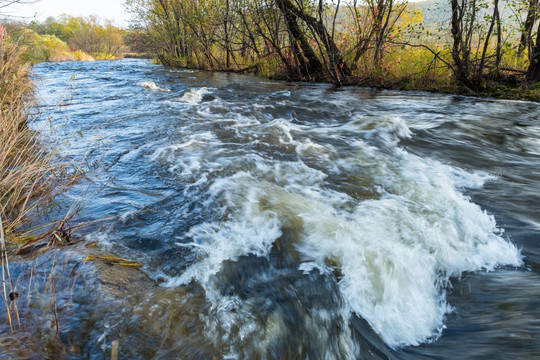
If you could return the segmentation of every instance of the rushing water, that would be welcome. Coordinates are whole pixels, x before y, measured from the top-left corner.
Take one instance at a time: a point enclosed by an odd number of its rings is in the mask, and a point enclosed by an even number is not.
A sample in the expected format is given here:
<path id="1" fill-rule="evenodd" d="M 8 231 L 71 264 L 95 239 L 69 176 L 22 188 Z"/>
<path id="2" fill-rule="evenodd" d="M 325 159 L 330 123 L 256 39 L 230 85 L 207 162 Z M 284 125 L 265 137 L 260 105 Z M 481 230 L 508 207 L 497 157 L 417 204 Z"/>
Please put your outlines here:
<path id="1" fill-rule="evenodd" d="M 108 358 L 112 341 L 119 339 L 121 358 L 192 359 L 308 359 L 527 358 L 540 357 L 540 105 L 535 103 L 488 100 L 421 93 L 405 93 L 355 89 L 336 91 L 325 85 L 279 83 L 249 76 L 163 68 L 138 59 L 112 62 L 40 64 L 35 67 L 43 106 L 52 106 L 62 97 L 65 103 L 51 115 L 52 125 L 61 125 L 54 134 L 68 156 L 85 158 L 100 165 L 93 175 L 96 189 L 79 215 L 84 221 L 117 216 L 87 230 L 84 240 L 112 253 L 145 264 L 140 271 L 151 280 L 136 276 L 113 296 L 103 290 L 107 277 L 118 276 L 102 274 L 88 263 L 83 264 L 88 274 L 70 284 L 69 302 L 59 305 L 62 329 L 58 341 L 65 357 Z M 73 197 L 86 185 L 74 188 Z"/>

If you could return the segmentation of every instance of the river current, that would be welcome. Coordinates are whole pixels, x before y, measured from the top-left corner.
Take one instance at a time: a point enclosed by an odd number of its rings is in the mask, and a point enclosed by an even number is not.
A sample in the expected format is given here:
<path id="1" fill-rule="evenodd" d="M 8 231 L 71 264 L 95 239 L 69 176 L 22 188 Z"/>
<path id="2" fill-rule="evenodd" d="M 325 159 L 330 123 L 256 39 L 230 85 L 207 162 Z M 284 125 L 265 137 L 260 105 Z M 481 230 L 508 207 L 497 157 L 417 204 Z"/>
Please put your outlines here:
<path id="1" fill-rule="evenodd" d="M 59 303 L 61 329 L 57 345 L 48 347 L 68 358 L 110 358 L 111 342 L 119 339 L 121 359 L 311 359 L 540 358 L 540 105 L 536 103 L 470 98 L 457 96 L 347 88 L 337 91 L 322 84 L 287 84 L 250 76 L 167 68 L 139 60 L 124 61 L 45 63 L 34 66 L 43 114 L 35 126 L 50 123 L 63 154 L 98 166 L 88 177 L 93 182 L 78 221 L 112 218 L 89 227 L 80 236 L 103 251 L 144 264 L 139 272 L 148 280 L 134 291 L 127 285 L 113 297 L 102 290 L 105 276 L 90 261 L 80 265 L 85 272 L 65 288 L 65 303 Z M 66 195 L 76 199 L 87 185 L 85 180 Z"/>

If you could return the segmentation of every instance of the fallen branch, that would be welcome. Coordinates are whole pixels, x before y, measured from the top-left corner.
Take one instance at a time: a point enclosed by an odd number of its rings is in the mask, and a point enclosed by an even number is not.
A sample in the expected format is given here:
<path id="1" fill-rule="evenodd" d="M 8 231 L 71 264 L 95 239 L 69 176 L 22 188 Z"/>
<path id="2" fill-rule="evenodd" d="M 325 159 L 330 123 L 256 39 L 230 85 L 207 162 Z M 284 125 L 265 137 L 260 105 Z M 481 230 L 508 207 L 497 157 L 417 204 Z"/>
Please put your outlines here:
<path id="1" fill-rule="evenodd" d="M 512 72 L 524 75 L 526 75 L 527 71 L 518 69 L 509 68 L 505 67 L 501 67 L 500 70 L 505 71 Z"/>

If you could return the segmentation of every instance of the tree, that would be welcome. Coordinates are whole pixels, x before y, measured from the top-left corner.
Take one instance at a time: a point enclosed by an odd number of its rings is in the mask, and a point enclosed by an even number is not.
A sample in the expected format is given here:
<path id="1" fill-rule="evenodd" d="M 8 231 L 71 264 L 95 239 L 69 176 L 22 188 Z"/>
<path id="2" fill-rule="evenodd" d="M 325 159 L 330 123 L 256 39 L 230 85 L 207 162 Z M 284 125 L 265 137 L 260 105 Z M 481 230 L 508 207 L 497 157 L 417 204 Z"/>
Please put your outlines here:
<path id="1" fill-rule="evenodd" d="M 392 0 L 370 0 L 359 2 L 358 0 L 354 0 L 347 6 L 352 17 L 353 27 L 352 31 L 354 34 L 353 51 L 354 57 L 351 65 L 355 67 L 359 60 L 371 49 L 373 49 L 373 60 L 378 67 L 382 60 L 384 47 L 392 31 L 406 10 L 408 5 L 404 2 L 399 2 Z"/>
<path id="2" fill-rule="evenodd" d="M 517 52 L 519 57 L 525 50 L 529 55 L 531 52 L 531 50 L 534 44 L 532 32 L 537 19 L 538 19 L 539 5 L 540 5 L 538 0 L 527 0 L 525 4 L 525 9 L 521 8 L 522 2 L 519 2 L 517 10 L 518 14 L 517 20 L 520 21 L 521 14 L 526 11 L 526 15 L 525 22 L 521 24 L 521 35 L 519 44 Z"/>
<path id="3" fill-rule="evenodd" d="M 539 23 L 536 35 L 536 39 L 531 49 L 529 57 L 530 60 L 526 75 L 526 79 L 531 82 L 536 82 L 540 81 L 540 25 Z"/>
<path id="4" fill-rule="evenodd" d="M 90 16 L 85 18 L 69 16 L 64 14 L 57 19 L 50 17 L 46 19 L 43 23 L 32 21 L 29 25 L 30 29 L 41 35 L 51 35 L 67 43 L 73 49 L 81 50 L 87 53 L 92 54 L 100 58 L 109 59 L 115 57 L 123 46 L 124 31 L 114 26 L 111 21 L 107 20 L 102 21 L 95 16 Z"/>
<path id="5" fill-rule="evenodd" d="M 527 55 L 529 63 L 526 73 L 526 80 L 530 82 L 536 82 L 540 81 L 540 24 L 538 22 L 540 10 L 540 2 L 537 0 L 526 0 L 525 4 L 521 2 L 517 4 L 517 9 L 518 15 L 526 13 L 525 21 L 521 25 L 521 35 L 517 52 L 519 58 L 525 51 Z M 537 23 L 539 24 L 536 32 L 533 31 Z"/>
<path id="6" fill-rule="evenodd" d="M 462 84 L 470 89 L 481 89 L 484 85 L 486 77 L 495 78 L 499 77 L 502 47 L 502 28 L 499 10 L 499 0 L 494 0 L 490 3 L 485 0 L 450 0 L 451 8 L 451 33 L 452 39 L 451 52 L 454 65 L 454 73 L 457 80 Z M 495 44 L 492 43 L 494 34 L 495 36 Z"/>
<path id="7" fill-rule="evenodd" d="M 311 32 L 311 39 L 318 45 L 319 55 L 323 61 L 322 63 L 317 55 L 310 46 L 308 42 L 303 39 L 307 37 L 301 30 L 295 29 L 296 34 L 293 38 L 301 40 L 300 44 L 303 52 L 307 59 L 311 69 L 316 71 L 315 75 L 323 74 L 323 65 L 325 74 L 331 81 L 337 85 L 342 85 L 343 79 L 350 75 L 350 70 L 334 40 L 333 32 L 329 33 L 326 25 L 323 20 L 325 16 L 325 8 L 322 0 L 319 0 L 316 4 L 305 4 L 301 1 L 297 1 L 294 5 L 291 0 L 276 0 L 276 2 L 285 15 L 293 18 L 293 20 L 300 19 Z M 310 13 L 310 8 L 315 9 L 315 14 Z M 335 15 L 339 9 L 339 1 L 335 11 Z"/>

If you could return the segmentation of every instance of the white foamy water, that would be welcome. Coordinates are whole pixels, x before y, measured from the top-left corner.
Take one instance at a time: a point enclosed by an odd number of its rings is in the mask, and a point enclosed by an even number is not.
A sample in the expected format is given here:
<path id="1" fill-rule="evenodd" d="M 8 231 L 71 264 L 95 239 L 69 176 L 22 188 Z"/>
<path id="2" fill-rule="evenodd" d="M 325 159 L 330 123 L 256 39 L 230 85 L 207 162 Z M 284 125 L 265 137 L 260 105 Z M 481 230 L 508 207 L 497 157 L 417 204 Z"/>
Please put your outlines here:
<path id="1" fill-rule="evenodd" d="M 170 90 L 163 88 L 162 88 L 152 81 L 144 81 L 136 84 L 136 85 L 152 91 L 156 91 L 169 92 Z"/>
<path id="2" fill-rule="evenodd" d="M 397 147 L 398 139 L 412 136 L 405 123 L 396 118 L 384 120 L 355 120 L 337 127 L 303 129 L 284 120 L 251 126 L 242 130 L 286 150 L 291 144 L 300 158 L 296 161 L 277 161 L 258 156 L 242 158 L 232 153 L 217 152 L 209 143 L 204 151 L 178 152 L 168 162 L 185 164 L 185 156 L 198 166 L 188 166 L 190 175 L 197 173 L 210 177 L 217 168 L 208 164 L 225 163 L 230 167 L 239 166 L 232 176 L 218 177 L 211 184 L 208 206 L 218 206 L 227 216 L 218 222 L 206 223 L 193 227 L 179 246 L 194 248 L 200 258 L 179 277 L 169 279 L 167 286 L 178 286 L 195 280 L 212 293 L 214 276 L 220 273 L 225 262 L 234 261 L 245 255 L 268 256 L 277 239 L 283 239 L 284 233 L 293 234 L 291 247 L 301 259 L 298 267 L 306 273 L 317 271 L 323 274 L 338 273 L 338 286 L 348 311 L 364 318 L 390 347 L 420 344 L 437 337 L 444 327 L 444 318 L 453 308 L 446 302 L 445 291 L 451 278 L 460 277 L 463 272 L 491 270 L 500 265 L 521 266 L 521 259 L 518 249 L 502 237 L 493 218 L 461 193 L 464 187 L 479 187 L 491 178 L 485 174 L 468 172 L 411 154 Z M 363 193 L 347 193 L 329 188 L 328 177 L 337 175 L 359 182 L 357 186 L 366 188 Z M 332 139 L 344 133 L 354 133 L 362 136 L 351 143 L 348 153 L 338 153 L 334 146 L 321 144 L 316 139 Z M 317 169 L 305 163 L 314 152 L 316 156 Z M 311 138 L 298 141 L 294 138 L 306 134 L 306 129 Z M 190 143 L 178 147 L 183 149 L 195 145 Z"/>
<path id="3" fill-rule="evenodd" d="M 195 88 L 190 89 L 183 94 L 179 99 L 180 102 L 185 104 L 194 105 L 198 104 L 202 101 L 203 97 L 205 94 L 209 94 L 213 92 L 213 89 L 211 89 L 204 87 L 203 87 L 195 89 Z"/>

